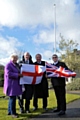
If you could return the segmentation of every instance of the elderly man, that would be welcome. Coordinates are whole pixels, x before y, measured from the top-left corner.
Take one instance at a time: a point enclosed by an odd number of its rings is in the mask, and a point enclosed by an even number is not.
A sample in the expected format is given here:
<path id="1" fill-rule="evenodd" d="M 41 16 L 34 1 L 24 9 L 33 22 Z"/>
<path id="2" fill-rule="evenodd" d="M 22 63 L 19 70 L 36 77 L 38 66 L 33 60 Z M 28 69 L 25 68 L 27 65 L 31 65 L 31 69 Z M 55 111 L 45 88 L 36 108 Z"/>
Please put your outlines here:
<path id="1" fill-rule="evenodd" d="M 43 109 L 46 110 L 47 110 L 47 104 L 48 90 L 48 84 L 46 76 L 46 73 L 44 72 L 41 83 L 36 85 L 34 85 L 34 95 L 33 102 L 34 110 L 33 108 L 34 111 L 38 109 L 38 98 L 42 98 L 43 102 Z M 45 61 L 42 61 L 42 57 L 41 54 L 36 54 L 35 59 L 36 57 L 36 62 L 33 63 L 36 65 L 40 65 L 45 66 Z"/>
<path id="2" fill-rule="evenodd" d="M 66 97 L 65 92 L 66 94 L 65 87 L 65 78 L 63 77 L 55 77 L 51 78 L 51 80 L 55 93 L 57 101 L 57 109 L 53 110 L 53 112 L 59 112 L 58 115 L 64 115 L 66 110 Z M 68 68 L 65 63 L 58 60 L 58 56 L 55 54 L 54 53 L 52 57 L 53 63 L 53 65 L 57 67 L 60 67 L 61 66 L 67 69 L 68 69 Z"/>
<path id="3" fill-rule="evenodd" d="M 19 98 L 19 102 L 20 108 L 21 113 L 27 112 L 25 113 L 30 113 L 29 107 L 30 105 L 30 100 L 32 99 L 33 91 L 33 85 L 29 84 L 24 84 L 24 91 L 22 97 L 23 98 Z M 19 62 L 21 66 L 22 63 L 27 64 L 33 64 L 31 57 L 29 53 L 30 52 L 25 52 L 23 58 L 23 60 Z M 24 108 L 24 103 L 23 105 L 24 102 L 24 98 L 25 100 L 25 111 Z"/>

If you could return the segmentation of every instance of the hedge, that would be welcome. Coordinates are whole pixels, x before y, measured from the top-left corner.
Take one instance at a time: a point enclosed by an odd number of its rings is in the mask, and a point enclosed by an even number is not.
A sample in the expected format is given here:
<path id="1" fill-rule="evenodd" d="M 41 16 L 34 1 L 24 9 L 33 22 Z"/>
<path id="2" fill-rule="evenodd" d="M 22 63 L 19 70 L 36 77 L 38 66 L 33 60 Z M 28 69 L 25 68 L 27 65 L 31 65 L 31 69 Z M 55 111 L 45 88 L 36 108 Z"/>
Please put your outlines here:
<path id="1" fill-rule="evenodd" d="M 72 82 L 67 84 L 67 87 L 66 85 L 67 90 L 80 90 L 80 78 L 74 78 Z"/>

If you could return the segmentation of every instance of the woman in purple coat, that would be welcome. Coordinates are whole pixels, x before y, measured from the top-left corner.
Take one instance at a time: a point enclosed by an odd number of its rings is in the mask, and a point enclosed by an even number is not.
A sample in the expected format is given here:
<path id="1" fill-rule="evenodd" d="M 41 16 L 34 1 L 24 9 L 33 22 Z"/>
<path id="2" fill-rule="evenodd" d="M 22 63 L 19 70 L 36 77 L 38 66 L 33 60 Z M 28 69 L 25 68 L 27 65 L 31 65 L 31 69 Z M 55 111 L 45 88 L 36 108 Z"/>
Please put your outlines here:
<path id="1" fill-rule="evenodd" d="M 10 62 L 5 66 L 4 75 L 4 91 L 5 95 L 9 96 L 8 111 L 8 115 L 13 115 L 11 116 L 17 118 L 18 116 L 18 114 L 16 112 L 16 96 L 23 94 L 22 93 L 22 87 L 19 83 L 19 78 L 22 77 L 22 73 L 21 75 L 20 72 L 19 67 L 17 63 L 18 57 L 16 54 L 13 54 L 11 57 Z"/>

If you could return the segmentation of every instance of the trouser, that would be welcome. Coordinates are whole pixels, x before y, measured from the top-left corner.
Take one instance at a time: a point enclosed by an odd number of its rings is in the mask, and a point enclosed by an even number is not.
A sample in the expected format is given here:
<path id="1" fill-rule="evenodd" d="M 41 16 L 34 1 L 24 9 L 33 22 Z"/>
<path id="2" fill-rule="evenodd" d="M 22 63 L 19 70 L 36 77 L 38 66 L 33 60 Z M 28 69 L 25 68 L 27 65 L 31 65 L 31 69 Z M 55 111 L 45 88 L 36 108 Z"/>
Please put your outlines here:
<path id="1" fill-rule="evenodd" d="M 24 109 L 23 104 L 24 100 L 22 98 L 18 97 L 18 103 L 20 107 L 21 111 L 22 110 Z"/>
<path id="2" fill-rule="evenodd" d="M 36 97 L 34 97 L 33 102 L 33 106 L 36 108 L 38 108 L 38 98 Z M 42 98 L 43 102 L 42 100 L 43 104 L 43 108 L 46 108 L 47 106 L 47 97 L 44 97 Z"/>
<path id="3" fill-rule="evenodd" d="M 11 114 L 16 114 L 16 96 L 11 96 L 9 97 L 8 108 L 8 113 Z"/>
<path id="4" fill-rule="evenodd" d="M 57 101 L 57 109 L 60 110 L 66 111 L 66 95 L 65 86 L 55 86 L 54 89 Z"/>
<path id="5" fill-rule="evenodd" d="M 25 109 L 26 111 L 29 110 L 30 102 L 31 101 L 26 99 L 25 102 Z"/>
<path id="6" fill-rule="evenodd" d="M 24 99 L 20 99 L 20 97 L 18 97 L 18 102 L 21 110 L 24 110 Z M 30 102 L 30 100 L 25 99 L 25 111 L 29 110 Z"/>

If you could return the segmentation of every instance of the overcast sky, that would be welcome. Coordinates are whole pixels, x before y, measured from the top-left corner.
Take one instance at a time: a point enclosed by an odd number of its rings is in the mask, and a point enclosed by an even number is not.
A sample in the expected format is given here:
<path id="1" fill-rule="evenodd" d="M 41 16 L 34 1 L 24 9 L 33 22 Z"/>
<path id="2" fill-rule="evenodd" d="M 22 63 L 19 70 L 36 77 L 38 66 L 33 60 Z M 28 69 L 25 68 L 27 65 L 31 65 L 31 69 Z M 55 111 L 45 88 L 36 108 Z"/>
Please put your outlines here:
<path id="1" fill-rule="evenodd" d="M 68 39 L 72 39 L 77 43 L 79 44 L 78 49 L 80 49 L 80 25 L 80 0 L 0 0 L 0 63 L 2 64 L 6 64 L 9 60 L 10 55 L 15 52 L 18 51 L 24 51 L 22 52 L 29 51 L 33 58 L 34 61 L 35 59 L 35 54 L 37 53 L 41 53 L 44 60 L 49 60 L 54 52 L 54 41 L 55 36 L 54 31 L 55 13 L 55 9 L 54 4 L 56 4 L 56 47 L 58 47 L 58 44 L 60 40 L 60 33 L 63 35 L 66 40 Z"/>

